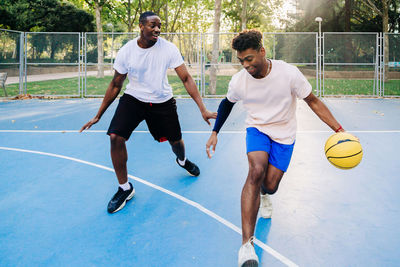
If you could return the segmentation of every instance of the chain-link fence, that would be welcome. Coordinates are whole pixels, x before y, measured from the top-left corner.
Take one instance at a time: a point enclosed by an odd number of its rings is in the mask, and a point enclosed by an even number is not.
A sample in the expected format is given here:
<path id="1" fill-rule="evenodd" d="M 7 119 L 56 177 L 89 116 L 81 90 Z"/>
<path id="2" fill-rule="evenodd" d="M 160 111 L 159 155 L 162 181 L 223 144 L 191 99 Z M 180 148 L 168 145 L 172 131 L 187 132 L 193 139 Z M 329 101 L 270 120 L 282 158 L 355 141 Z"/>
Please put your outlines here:
<path id="1" fill-rule="evenodd" d="M 87 97 L 100 96 L 104 96 L 106 90 L 110 81 L 111 81 L 114 69 L 113 68 L 113 63 L 116 55 L 120 48 L 139 34 L 135 33 L 126 34 L 120 33 L 85 33 L 83 39 L 84 47 L 83 54 L 84 84 L 83 95 Z"/>
<path id="2" fill-rule="evenodd" d="M 350 95 L 379 96 L 379 89 L 377 81 L 379 64 L 377 59 L 378 57 L 378 33 L 323 33 L 323 59 L 322 63 L 323 69 L 322 95 L 326 96 L 333 95 Z"/>
<path id="3" fill-rule="evenodd" d="M 267 54 L 265 55 L 269 58 L 277 60 L 282 60 L 298 67 L 303 74 L 309 81 L 313 88 L 313 92 L 318 95 L 318 87 L 316 82 L 317 78 L 318 63 L 317 62 L 317 33 L 300 33 L 292 32 L 290 33 L 264 33 L 263 41 Z"/>
<path id="4" fill-rule="evenodd" d="M 80 96 L 81 88 L 81 71 L 80 52 L 81 48 L 80 33 L 57 33 L 31 32 L 25 34 L 25 52 L 24 77 L 25 85 L 24 89 L 25 93 L 37 96 Z M 40 77 L 49 77 L 44 80 Z"/>
<path id="5" fill-rule="evenodd" d="M 7 73 L 5 89 L 0 88 L 0 96 L 26 94 L 41 96 L 96 97 L 103 96 L 112 78 L 115 57 L 120 48 L 129 41 L 137 37 L 139 33 L 118 33 L 114 32 L 98 33 L 25 33 L 0 29 L 0 73 Z M 400 34 L 364 33 L 325 33 L 320 35 L 316 33 L 263 33 L 263 44 L 268 58 L 285 61 L 298 67 L 312 85 L 315 94 L 321 96 L 335 96 L 400 97 Z M 232 40 L 236 33 L 163 33 L 162 37 L 174 43 L 181 52 L 187 68 L 196 82 L 202 96 L 211 97 L 220 97 L 226 94 L 231 77 L 242 68 L 231 45 Z M 176 96 L 187 96 L 187 92 L 174 70 L 168 70 L 167 75 Z"/>
<path id="6" fill-rule="evenodd" d="M 85 33 L 84 40 L 84 52 L 83 50 L 85 84 L 84 85 L 83 95 L 87 97 L 96 97 L 103 96 L 108 85 L 112 78 L 113 72 L 113 63 L 117 53 L 121 47 L 138 36 L 138 33 Z M 199 53 L 200 39 L 199 34 L 189 33 L 182 34 L 170 33 L 163 33 L 161 36 L 176 45 L 180 51 L 187 67 L 192 76 L 197 81 L 199 89 L 201 80 L 200 69 L 200 57 Z M 188 95 L 176 72 L 172 70 L 167 71 L 169 82 L 174 89 L 174 94 L 183 96 Z M 99 56 L 99 51 L 102 51 Z"/>
<path id="7" fill-rule="evenodd" d="M 200 34 L 196 33 L 170 33 L 166 34 L 161 34 L 162 37 L 175 44 L 181 53 L 184 60 L 187 68 L 189 72 L 195 81 L 199 89 L 201 89 L 201 71 L 200 44 L 201 46 Z M 168 70 L 167 73 L 169 82 L 174 90 L 174 94 L 182 96 L 188 96 L 188 94 L 180 79 L 174 70 Z"/>
<path id="8" fill-rule="evenodd" d="M 384 54 L 383 61 L 385 66 L 381 80 L 383 80 L 382 86 L 382 95 L 387 96 L 400 96 L 400 34 L 386 33 L 381 40 L 386 43 L 383 44 L 383 56 Z"/>
<path id="9" fill-rule="evenodd" d="M 235 55 L 235 53 L 231 46 L 231 42 L 235 34 L 233 33 L 221 33 L 217 34 L 207 33 L 202 35 L 202 41 L 201 50 L 202 66 L 201 87 L 204 96 L 224 96 L 227 91 L 230 78 L 241 69 L 241 66 Z"/>
<path id="10" fill-rule="evenodd" d="M 23 83 L 22 79 L 23 69 L 24 54 L 23 47 L 24 40 L 23 36 L 24 34 L 23 32 L 4 30 L 0 30 L 0 84 L 3 86 L 0 89 L 0 97 L 10 96 L 14 96 L 22 93 L 23 89 Z M 6 81 L 12 81 L 14 86 L 8 86 Z"/>

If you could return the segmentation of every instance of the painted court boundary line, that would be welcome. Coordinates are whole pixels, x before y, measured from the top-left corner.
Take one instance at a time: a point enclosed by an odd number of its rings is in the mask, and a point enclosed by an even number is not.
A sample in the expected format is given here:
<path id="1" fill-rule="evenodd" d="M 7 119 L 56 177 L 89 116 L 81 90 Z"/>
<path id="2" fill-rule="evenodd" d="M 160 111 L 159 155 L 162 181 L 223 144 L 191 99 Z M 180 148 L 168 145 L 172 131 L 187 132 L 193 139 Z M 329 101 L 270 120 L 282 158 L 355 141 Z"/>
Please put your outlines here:
<path id="1" fill-rule="evenodd" d="M 128 175 L 128 177 L 141 183 L 160 191 L 184 202 L 189 205 L 194 207 L 236 232 L 241 235 L 242 233 L 240 228 L 225 219 L 213 212 L 204 207 L 198 203 L 184 197 L 169 190 L 164 188 L 132 175 Z M 88 165 L 109 171 L 114 173 L 113 169 L 102 165 L 86 161 L 71 157 L 50 153 L 38 151 L 7 147 L 1 147 L 0 145 L 0 149 L 10 151 L 14 151 L 28 153 L 36 154 L 59 158 L 69 160 Z M 298 265 L 293 262 L 262 242 L 255 238 L 254 243 L 256 244 L 271 255 L 283 263 L 288 266 L 298 267 Z"/>
<path id="2" fill-rule="evenodd" d="M 79 130 L 0 130 L 0 133 L 79 133 Z M 349 130 L 346 132 L 355 133 L 400 133 L 400 130 Z M 309 133 L 331 133 L 334 131 L 328 130 L 304 130 L 302 131 L 297 131 L 298 134 Z M 199 134 L 211 134 L 211 130 L 209 131 L 182 131 L 182 133 Z M 218 133 L 235 134 L 242 134 L 247 132 L 245 131 L 221 131 Z M 82 133 L 106 133 L 106 130 L 86 130 Z M 149 131 L 135 131 L 132 133 L 149 133 Z"/>

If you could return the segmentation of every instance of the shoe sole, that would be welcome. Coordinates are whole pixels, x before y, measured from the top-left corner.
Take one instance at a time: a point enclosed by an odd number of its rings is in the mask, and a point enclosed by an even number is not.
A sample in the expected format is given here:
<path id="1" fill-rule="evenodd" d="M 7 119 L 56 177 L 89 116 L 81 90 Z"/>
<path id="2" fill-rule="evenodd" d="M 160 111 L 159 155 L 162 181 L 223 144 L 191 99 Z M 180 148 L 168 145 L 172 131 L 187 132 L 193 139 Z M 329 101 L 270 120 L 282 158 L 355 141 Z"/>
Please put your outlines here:
<path id="1" fill-rule="evenodd" d="M 242 267 L 258 267 L 258 262 L 255 260 L 249 260 L 247 261 L 240 266 Z"/>
<path id="2" fill-rule="evenodd" d="M 191 174 L 188 170 L 187 172 L 188 174 L 193 177 L 197 177 L 201 174 L 198 175 L 195 175 Z"/>
<path id="3" fill-rule="evenodd" d="M 135 194 L 135 190 L 134 187 L 131 193 L 121 205 L 120 207 L 113 212 L 111 213 L 115 213 L 123 208 L 126 204 L 126 202 L 133 198 L 133 197 Z"/>
<path id="4" fill-rule="evenodd" d="M 178 165 L 179 166 L 182 168 L 184 168 L 190 176 L 195 177 L 197 177 L 201 174 L 199 173 L 198 175 L 194 175 L 188 171 L 181 165 L 179 163 L 177 159 L 176 162 Z"/>
<path id="5" fill-rule="evenodd" d="M 272 217 L 272 213 L 268 215 L 266 215 L 260 214 L 261 217 L 265 219 L 270 219 Z"/>

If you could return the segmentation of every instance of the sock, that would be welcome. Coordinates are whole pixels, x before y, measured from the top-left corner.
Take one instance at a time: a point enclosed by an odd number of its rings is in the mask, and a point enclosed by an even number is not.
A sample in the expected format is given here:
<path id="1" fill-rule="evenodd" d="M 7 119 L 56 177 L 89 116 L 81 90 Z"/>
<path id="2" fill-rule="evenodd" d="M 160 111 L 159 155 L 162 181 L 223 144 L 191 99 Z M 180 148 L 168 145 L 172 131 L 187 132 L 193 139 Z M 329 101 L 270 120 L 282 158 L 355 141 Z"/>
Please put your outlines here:
<path id="1" fill-rule="evenodd" d="M 184 166 L 186 161 L 186 156 L 183 161 L 179 160 L 179 157 L 178 159 L 178 163 L 182 166 Z"/>
<path id="2" fill-rule="evenodd" d="M 125 191 L 129 190 L 130 188 L 131 190 L 131 187 L 129 183 L 130 182 L 127 182 L 123 184 L 119 184 L 120 187 Z"/>

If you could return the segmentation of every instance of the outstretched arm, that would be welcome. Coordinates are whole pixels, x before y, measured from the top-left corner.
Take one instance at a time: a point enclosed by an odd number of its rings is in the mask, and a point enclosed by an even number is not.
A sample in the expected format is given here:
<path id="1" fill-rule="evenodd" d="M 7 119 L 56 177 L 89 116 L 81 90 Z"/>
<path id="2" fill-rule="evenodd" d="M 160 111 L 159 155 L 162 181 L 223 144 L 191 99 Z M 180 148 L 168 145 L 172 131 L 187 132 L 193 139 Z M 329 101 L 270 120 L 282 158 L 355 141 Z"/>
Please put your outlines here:
<path id="1" fill-rule="evenodd" d="M 210 126 L 211 124 L 209 120 L 210 119 L 214 119 L 217 117 L 217 113 L 208 111 L 205 106 L 200 95 L 197 87 L 193 79 L 187 70 L 185 64 L 181 64 L 183 65 L 178 66 L 175 70 L 179 78 L 180 78 L 184 85 L 186 90 L 192 98 L 196 103 L 199 108 L 203 118 Z"/>
<path id="2" fill-rule="evenodd" d="M 79 132 L 81 132 L 88 129 L 99 121 L 104 113 L 110 105 L 115 99 L 118 95 L 121 90 L 123 83 L 126 78 L 127 74 L 121 74 L 116 71 L 115 72 L 114 76 L 107 89 L 101 105 L 96 115 L 88 122 L 81 128 Z"/>
<path id="3" fill-rule="evenodd" d="M 310 93 L 304 100 L 317 116 L 324 122 L 333 130 L 336 132 L 343 131 L 345 130 L 342 127 L 337 121 L 332 114 L 325 104 L 317 97 L 312 93 Z"/>
<path id="4" fill-rule="evenodd" d="M 226 98 L 221 101 L 221 102 L 218 109 L 218 113 L 216 121 L 211 135 L 206 145 L 206 153 L 210 159 L 212 155 L 215 151 L 216 146 L 218 139 L 217 140 L 217 135 L 228 117 L 233 107 L 234 103 L 231 102 Z M 212 153 L 210 152 L 210 148 L 212 149 Z"/>

